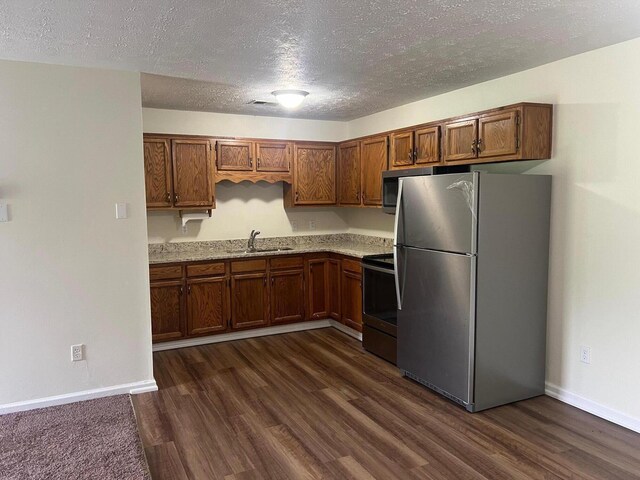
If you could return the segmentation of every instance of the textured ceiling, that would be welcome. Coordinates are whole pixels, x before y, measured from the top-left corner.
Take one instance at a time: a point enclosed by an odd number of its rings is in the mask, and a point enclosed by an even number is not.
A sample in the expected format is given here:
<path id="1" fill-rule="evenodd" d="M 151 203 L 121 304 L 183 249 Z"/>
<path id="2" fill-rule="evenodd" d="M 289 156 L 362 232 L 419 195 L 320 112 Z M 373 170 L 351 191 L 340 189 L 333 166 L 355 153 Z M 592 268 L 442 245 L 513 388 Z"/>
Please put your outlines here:
<path id="1" fill-rule="evenodd" d="M 143 105 L 151 107 L 327 119 L 347 120 L 559 59 L 565 57 L 640 36 L 640 1 L 636 0 L 424 0 L 365 0 L 218 0 L 0 0 L 0 58 L 132 70 L 149 73 L 142 76 Z M 277 106 L 246 105 L 252 99 L 273 101 L 270 91 L 283 88 L 301 88 L 311 92 L 303 107 L 290 113 Z"/>

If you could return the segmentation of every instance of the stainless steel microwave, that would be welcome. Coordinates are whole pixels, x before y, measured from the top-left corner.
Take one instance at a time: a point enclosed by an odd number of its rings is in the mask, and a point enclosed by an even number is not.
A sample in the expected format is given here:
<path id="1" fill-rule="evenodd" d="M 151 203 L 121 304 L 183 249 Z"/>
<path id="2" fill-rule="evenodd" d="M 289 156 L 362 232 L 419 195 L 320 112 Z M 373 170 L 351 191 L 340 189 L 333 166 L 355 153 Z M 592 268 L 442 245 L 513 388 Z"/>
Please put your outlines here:
<path id="1" fill-rule="evenodd" d="M 382 175 L 382 208 L 385 213 L 395 214 L 397 202 L 399 183 L 399 179 L 403 177 L 416 176 L 445 174 L 450 173 L 464 173 L 470 171 L 470 165 L 459 165 L 457 166 L 440 166 L 383 171 Z"/>

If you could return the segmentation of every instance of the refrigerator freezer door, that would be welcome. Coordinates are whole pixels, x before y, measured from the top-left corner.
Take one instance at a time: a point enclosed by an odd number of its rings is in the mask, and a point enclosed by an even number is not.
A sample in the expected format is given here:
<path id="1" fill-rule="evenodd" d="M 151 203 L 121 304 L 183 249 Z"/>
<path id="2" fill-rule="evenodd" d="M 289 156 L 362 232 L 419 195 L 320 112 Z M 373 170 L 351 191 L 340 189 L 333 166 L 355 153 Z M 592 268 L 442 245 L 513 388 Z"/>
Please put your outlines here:
<path id="1" fill-rule="evenodd" d="M 396 243 L 408 246 L 443 251 L 465 253 L 476 253 L 475 239 L 477 211 L 477 173 L 464 173 L 433 176 L 409 177 L 402 179 L 401 205 L 397 221 Z"/>
<path id="2" fill-rule="evenodd" d="M 472 276 L 475 272 L 475 256 L 454 254 L 409 248 L 403 248 L 405 273 L 402 310 L 398 310 L 398 367 L 416 377 L 422 382 L 467 404 L 471 401 L 471 383 L 473 336 L 472 299 L 474 298 Z"/>

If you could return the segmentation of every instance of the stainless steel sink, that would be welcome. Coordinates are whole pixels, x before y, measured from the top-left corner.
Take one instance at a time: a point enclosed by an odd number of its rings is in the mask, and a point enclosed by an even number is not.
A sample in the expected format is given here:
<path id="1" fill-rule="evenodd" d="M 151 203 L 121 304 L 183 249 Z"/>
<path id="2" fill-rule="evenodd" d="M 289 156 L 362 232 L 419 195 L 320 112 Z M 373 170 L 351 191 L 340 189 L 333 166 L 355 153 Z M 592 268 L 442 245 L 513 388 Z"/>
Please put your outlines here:
<path id="1" fill-rule="evenodd" d="M 227 253 L 235 254 L 246 253 L 244 254 L 255 253 L 266 253 L 273 252 L 290 251 L 294 249 L 290 247 L 282 247 L 280 248 L 258 248 L 254 249 L 232 250 L 228 250 Z"/>

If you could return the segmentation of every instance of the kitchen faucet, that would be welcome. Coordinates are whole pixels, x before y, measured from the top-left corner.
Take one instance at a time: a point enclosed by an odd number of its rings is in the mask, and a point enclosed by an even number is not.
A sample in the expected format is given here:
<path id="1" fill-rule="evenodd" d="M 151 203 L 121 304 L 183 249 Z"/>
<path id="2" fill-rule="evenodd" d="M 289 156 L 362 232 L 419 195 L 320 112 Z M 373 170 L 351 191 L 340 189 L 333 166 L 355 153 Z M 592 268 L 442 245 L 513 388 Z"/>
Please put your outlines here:
<path id="1" fill-rule="evenodd" d="M 255 251 L 255 240 L 256 238 L 261 232 L 254 230 L 252 230 L 249 237 L 247 247 L 248 251 Z"/>

